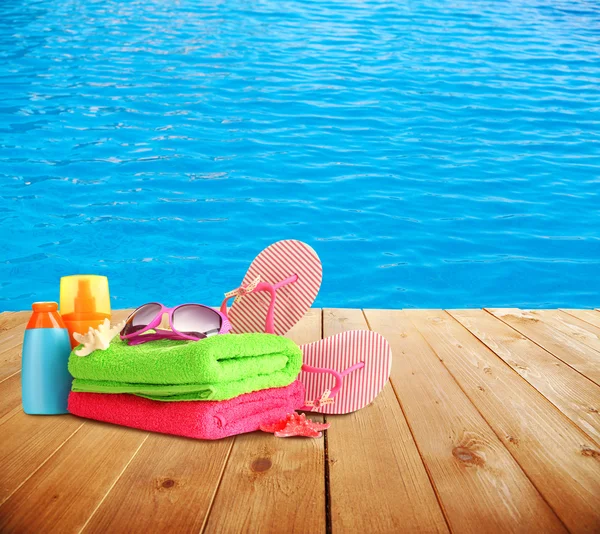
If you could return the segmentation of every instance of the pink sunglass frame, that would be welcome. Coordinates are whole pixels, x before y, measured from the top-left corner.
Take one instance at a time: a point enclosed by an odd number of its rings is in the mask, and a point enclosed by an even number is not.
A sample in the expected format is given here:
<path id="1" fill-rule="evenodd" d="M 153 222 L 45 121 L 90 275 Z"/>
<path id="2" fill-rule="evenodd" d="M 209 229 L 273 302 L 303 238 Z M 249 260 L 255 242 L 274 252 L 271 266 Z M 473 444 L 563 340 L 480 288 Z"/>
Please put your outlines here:
<path id="1" fill-rule="evenodd" d="M 169 308 L 158 302 L 150 302 L 136 308 L 127 318 L 126 323 L 140 310 L 145 306 L 154 305 L 160 306 L 160 310 L 157 312 L 155 317 L 145 327 L 130 334 L 124 335 L 120 335 L 120 339 L 130 341 L 134 344 L 161 339 L 189 340 L 198 341 L 206 337 L 191 336 L 178 331 L 173 325 L 173 315 L 176 310 L 185 306 L 199 306 L 208 310 L 220 316 L 221 320 L 221 326 L 218 335 L 229 333 L 232 328 L 227 316 L 219 311 L 205 305 L 194 303 L 188 303 Z M 162 318 L 165 313 L 168 314 L 169 324 L 171 331 L 158 330 L 155 328 L 162 322 Z M 150 330 L 156 330 L 155 334 L 140 335 Z"/>

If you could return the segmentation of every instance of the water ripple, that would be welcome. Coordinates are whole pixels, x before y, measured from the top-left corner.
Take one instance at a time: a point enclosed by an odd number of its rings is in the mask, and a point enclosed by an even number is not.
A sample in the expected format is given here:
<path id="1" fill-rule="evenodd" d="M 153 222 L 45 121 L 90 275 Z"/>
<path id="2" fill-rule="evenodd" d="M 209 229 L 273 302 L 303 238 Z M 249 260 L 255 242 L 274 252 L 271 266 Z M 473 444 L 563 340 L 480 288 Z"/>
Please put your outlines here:
<path id="1" fill-rule="evenodd" d="M 133 306 L 147 300 L 219 302 L 223 291 L 236 286 L 256 251 L 278 238 L 300 238 L 314 245 L 323 259 L 326 277 L 317 305 L 378 307 L 549 306 L 600 306 L 600 8 L 597 2 L 581 0 L 388 1 L 384 0 L 194 1 L 89 0 L 84 3 L 11 0 L 0 3 L 0 251 L 0 309 L 25 309 L 32 300 L 57 299 L 59 276 L 82 271 L 109 275 L 115 306 Z"/>

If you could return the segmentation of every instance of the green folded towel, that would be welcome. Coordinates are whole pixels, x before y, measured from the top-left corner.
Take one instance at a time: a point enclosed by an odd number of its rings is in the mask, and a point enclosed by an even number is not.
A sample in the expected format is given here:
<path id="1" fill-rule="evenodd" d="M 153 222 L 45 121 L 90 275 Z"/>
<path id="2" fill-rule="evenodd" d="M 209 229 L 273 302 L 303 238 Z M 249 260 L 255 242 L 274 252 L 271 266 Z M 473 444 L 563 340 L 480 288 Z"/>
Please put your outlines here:
<path id="1" fill-rule="evenodd" d="M 114 393 L 129 393 L 155 400 L 168 401 L 203 400 L 226 400 L 242 394 L 273 387 L 283 387 L 289 385 L 298 377 L 302 363 L 302 351 L 294 342 L 286 338 L 270 334 L 249 333 L 217 335 L 198 341 L 184 341 L 160 340 L 132 346 L 116 337 L 106 351 L 98 350 L 85 357 L 80 357 L 71 352 L 68 367 L 74 378 L 72 390 L 79 392 Z"/>

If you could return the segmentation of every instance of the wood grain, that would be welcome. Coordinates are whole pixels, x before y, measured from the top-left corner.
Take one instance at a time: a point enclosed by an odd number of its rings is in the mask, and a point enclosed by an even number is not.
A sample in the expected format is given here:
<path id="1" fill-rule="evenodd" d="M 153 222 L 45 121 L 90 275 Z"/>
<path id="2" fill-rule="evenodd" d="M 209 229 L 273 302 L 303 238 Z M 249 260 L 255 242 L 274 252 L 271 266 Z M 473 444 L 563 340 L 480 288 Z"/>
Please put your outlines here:
<path id="1" fill-rule="evenodd" d="M 9 330 L 0 333 L 0 358 L 2 358 L 4 353 L 20 347 L 22 343 L 25 330 L 25 324 L 13 327 Z"/>
<path id="2" fill-rule="evenodd" d="M 403 311 L 364 310 L 371 329 L 381 333 L 391 344 L 394 356 L 391 380 L 445 512 L 448 521 L 453 532 L 530 532 L 538 529 L 543 532 L 566 532 L 565 528 L 508 451 L 470 401 Z"/>
<path id="3" fill-rule="evenodd" d="M 26 415 L 20 410 L 5 421 L 0 428 L 2 437 L 0 451 L 0 504 L 10 497 L 42 464 L 75 433 L 82 427 L 83 421 L 69 415 L 47 416 L 36 416 Z"/>
<path id="4" fill-rule="evenodd" d="M 324 439 L 281 439 L 269 434 L 257 432 L 236 437 L 210 514 L 205 528 L 205 532 L 276 532 L 280 531 L 317 533 L 326 531 L 325 497 Z M 321 310 L 311 310 L 287 335 L 300 344 L 321 339 Z"/>
<path id="5" fill-rule="evenodd" d="M 561 310 L 562 312 L 586 322 L 600 329 L 600 312 L 593 310 L 562 309 Z"/>
<path id="6" fill-rule="evenodd" d="M 22 406 L 18 405 L 4 414 L 4 415 L 0 417 L 0 425 L 4 424 L 6 421 L 15 415 L 19 413 L 22 413 Z M 0 445 L 1 447 L 1 442 Z"/>
<path id="7" fill-rule="evenodd" d="M 58 533 L 79 532 L 86 522 L 90 515 L 121 473 L 147 435 L 138 431 L 124 429 L 94 422 L 88 422 L 71 438 L 0 507 L 0 532 L 31 532 Z"/>
<path id="8" fill-rule="evenodd" d="M 450 314 L 515 371 L 541 393 L 594 440 L 600 446 L 600 387 L 519 333 L 509 326 L 483 310 L 448 310 Z"/>
<path id="9" fill-rule="evenodd" d="M 433 310 L 411 310 L 408 316 L 430 345 L 461 387 L 514 457 L 542 495 L 569 530 L 577 532 L 598 532 L 600 528 L 600 451 L 590 439 L 547 400 L 459 323 L 446 313 Z"/>
<path id="10" fill-rule="evenodd" d="M 21 404 L 21 373 L 17 373 L 0 382 L 0 420 L 13 409 Z"/>
<path id="11" fill-rule="evenodd" d="M 86 525 L 84 532 L 200 532 L 205 521 L 234 438 L 211 442 L 157 434 L 151 434 L 113 488 Z"/>
<path id="12" fill-rule="evenodd" d="M 11 329 L 17 327 L 21 327 L 23 330 L 32 312 L 30 311 L 20 311 L 18 312 L 4 312 L 0 313 L 0 339 L 2 338 L 2 334 L 7 331 Z"/>
<path id="13" fill-rule="evenodd" d="M 488 309 L 488 311 L 510 326 L 542 347 L 546 350 L 596 383 L 600 386 L 600 353 L 596 351 L 571 334 L 557 329 L 552 325 L 547 323 L 538 312 L 523 311 L 518 309 L 508 308 L 506 309 Z"/>
<path id="14" fill-rule="evenodd" d="M 20 371 L 21 367 L 21 358 L 22 336 L 21 337 L 17 344 L 13 338 L 9 339 L 5 348 L 5 350 L 0 351 L 0 382 Z"/>
<path id="15" fill-rule="evenodd" d="M 557 310 L 532 310 L 528 311 L 534 316 L 539 317 L 546 323 L 550 325 L 556 330 L 564 333 L 578 340 L 598 352 L 598 358 L 600 358 L 600 328 L 597 327 L 587 322 L 570 315 Z"/>
<path id="16" fill-rule="evenodd" d="M 447 532 L 448 528 L 405 418 L 389 381 L 384 389 L 372 404 L 354 413 L 340 416 L 327 416 L 332 426 L 328 432 L 328 450 L 330 470 L 331 515 L 333 532 Z M 350 329 L 369 329 L 361 310 L 328 309 L 323 311 L 324 338 Z"/>

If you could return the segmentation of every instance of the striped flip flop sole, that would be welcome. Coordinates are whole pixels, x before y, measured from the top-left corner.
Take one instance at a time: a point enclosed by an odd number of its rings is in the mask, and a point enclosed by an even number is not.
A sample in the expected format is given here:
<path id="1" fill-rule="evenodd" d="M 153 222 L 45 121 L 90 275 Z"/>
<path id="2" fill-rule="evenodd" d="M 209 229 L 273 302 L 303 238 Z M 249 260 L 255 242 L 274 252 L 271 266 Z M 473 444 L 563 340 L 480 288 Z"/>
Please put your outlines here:
<path id="1" fill-rule="evenodd" d="M 392 360 L 390 347 L 385 338 L 375 332 L 366 330 L 362 331 L 357 330 L 344 332 L 319 341 L 301 346 L 303 353 L 303 363 L 313 367 L 333 369 L 341 373 L 359 362 L 364 362 L 365 366 L 344 376 L 343 383 L 332 404 L 326 404 L 310 411 L 328 414 L 344 414 L 356 411 L 371 403 L 384 387 L 390 375 Z M 335 378 L 330 374 L 301 371 L 299 378 L 306 388 L 306 399 L 312 401 L 320 399 L 325 390 L 334 388 Z"/>
<path id="2" fill-rule="evenodd" d="M 309 245 L 297 240 L 283 240 L 270 245 L 255 258 L 242 282 L 245 286 L 260 276 L 261 281 L 275 284 L 295 274 L 299 280 L 277 289 L 274 313 L 274 333 L 280 335 L 287 333 L 305 314 L 313 303 L 318 293 L 322 279 L 322 266 L 319 257 Z M 267 312 L 270 302 L 269 292 L 257 292 L 248 294 L 233 304 L 228 314 L 234 333 L 264 332 Z"/>

